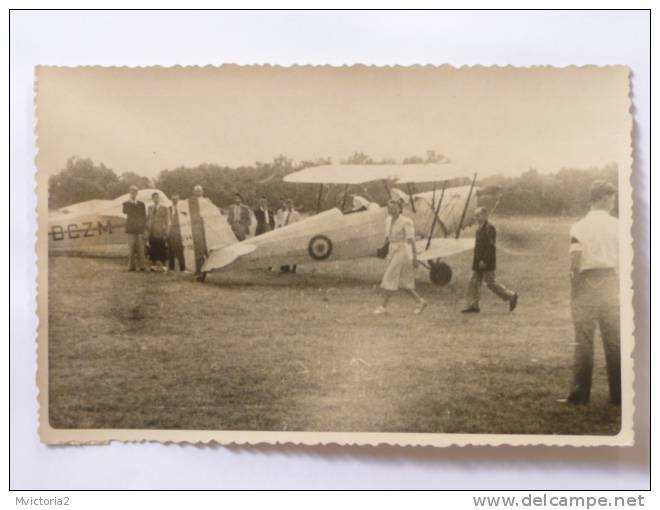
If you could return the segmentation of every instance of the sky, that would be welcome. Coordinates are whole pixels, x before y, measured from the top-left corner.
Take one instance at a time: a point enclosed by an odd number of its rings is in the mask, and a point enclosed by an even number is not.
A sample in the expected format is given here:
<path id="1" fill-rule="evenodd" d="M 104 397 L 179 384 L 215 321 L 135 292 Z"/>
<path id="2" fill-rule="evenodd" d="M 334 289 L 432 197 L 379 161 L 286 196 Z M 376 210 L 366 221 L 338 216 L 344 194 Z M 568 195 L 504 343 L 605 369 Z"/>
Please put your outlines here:
<path id="1" fill-rule="evenodd" d="M 623 162 L 630 151 L 630 124 L 627 71 L 626 67 L 506 68 L 432 66 L 404 67 L 285 67 L 229 65 L 220 67 L 120 68 L 81 67 L 77 68 L 38 67 L 36 77 L 39 168 L 50 175 L 63 169 L 69 156 L 89 158 L 113 169 L 118 174 L 129 171 L 155 178 L 161 170 L 207 163 L 235 166 L 266 162 L 281 154 L 297 161 L 331 157 L 335 163 L 359 150 L 377 159 L 401 159 L 435 150 L 471 172 L 492 173 L 515 176 L 533 166 L 542 172 L 553 172 L 563 167 L 585 168 Z"/>

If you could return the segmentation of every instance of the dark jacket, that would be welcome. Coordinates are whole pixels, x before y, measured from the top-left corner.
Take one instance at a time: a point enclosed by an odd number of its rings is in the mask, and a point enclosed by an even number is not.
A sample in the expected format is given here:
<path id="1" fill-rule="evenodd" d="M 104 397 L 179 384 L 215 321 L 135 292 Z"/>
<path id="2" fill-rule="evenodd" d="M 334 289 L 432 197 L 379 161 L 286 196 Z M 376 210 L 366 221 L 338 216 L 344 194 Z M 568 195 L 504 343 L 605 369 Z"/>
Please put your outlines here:
<path id="1" fill-rule="evenodd" d="M 147 219 L 146 212 L 146 208 L 144 203 L 138 200 L 134 203 L 131 201 L 124 202 L 122 208 L 123 212 L 126 216 L 125 232 L 131 234 L 144 234 Z"/>
<path id="2" fill-rule="evenodd" d="M 479 227 L 476 232 L 474 253 L 472 269 L 475 271 L 494 271 L 496 268 L 496 230 L 494 226 L 486 221 L 483 226 Z M 485 265 L 482 269 L 478 266 L 482 260 Z"/>
<path id="3" fill-rule="evenodd" d="M 269 220 L 268 224 L 266 223 L 265 218 L 265 213 L 260 209 L 254 210 L 256 222 L 257 222 L 255 235 L 259 235 L 275 229 L 275 221 L 273 212 L 269 208 L 268 212 Z"/>

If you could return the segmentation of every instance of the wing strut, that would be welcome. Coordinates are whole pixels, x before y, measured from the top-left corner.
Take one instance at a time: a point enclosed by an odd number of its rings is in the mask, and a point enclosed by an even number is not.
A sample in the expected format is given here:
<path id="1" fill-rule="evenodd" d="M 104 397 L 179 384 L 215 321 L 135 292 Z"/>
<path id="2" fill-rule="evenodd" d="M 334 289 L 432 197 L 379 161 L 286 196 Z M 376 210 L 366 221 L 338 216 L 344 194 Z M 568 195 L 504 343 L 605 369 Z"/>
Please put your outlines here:
<path id="1" fill-rule="evenodd" d="M 323 183 L 321 183 L 319 189 L 319 191 L 317 201 L 317 209 L 316 214 L 320 213 L 322 201 L 322 198 L 324 187 Z"/>
<path id="2" fill-rule="evenodd" d="M 413 213 L 417 213 L 416 212 L 413 195 L 414 191 L 411 183 L 407 183 L 407 187 L 409 198 L 410 203 Z"/>
<path id="3" fill-rule="evenodd" d="M 382 182 L 386 192 L 387 201 L 389 201 L 391 198 L 391 193 L 388 185 L 386 180 L 382 180 Z"/>
<path id="4" fill-rule="evenodd" d="M 460 235 L 467 211 L 473 190 L 475 186 L 477 177 L 477 173 L 475 173 L 472 181 L 462 214 L 461 219 L 456 232 L 455 238 L 458 239 Z"/>
<path id="5" fill-rule="evenodd" d="M 365 195 L 367 199 L 372 202 L 375 202 L 372 195 L 371 195 L 366 187 L 367 186 L 362 185 L 361 188 Z"/>
<path id="6" fill-rule="evenodd" d="M 348 196 L 348 192 L 350 184 L 346 184 L 346 185 L 344 189 L 344 195 L 343 197 L 341 210 L 342 212 L 343 213 L 345 209 L 346 203 Z"/>
<path id="7" fill-rule="evenodd" d="M 440 198 L 434 210 L 434 216 L 433 220 L 427 241 L 425 250 L 428 250 L 430 246 L 435 227 L 438 221 L 438 216 L 439 212 L 443 199 L 446 185 L 446 181 L 443 181 Z M 434 192 L 435 194 L 435 187 Z"/>

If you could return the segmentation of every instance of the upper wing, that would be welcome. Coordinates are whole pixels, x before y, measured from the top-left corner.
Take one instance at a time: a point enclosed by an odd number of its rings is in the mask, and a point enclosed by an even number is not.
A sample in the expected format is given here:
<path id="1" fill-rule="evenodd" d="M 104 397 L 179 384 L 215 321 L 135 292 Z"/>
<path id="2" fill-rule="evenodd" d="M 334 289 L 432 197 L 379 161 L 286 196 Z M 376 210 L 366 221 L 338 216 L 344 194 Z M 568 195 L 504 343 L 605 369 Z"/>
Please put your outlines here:
<path id="1" fill-rule="evenodd" d="M 125 255 L 127 239 L 125 228 L 126 217 L 123 212 L 123 204 L 130 196 L 126 194 L 112 200 L 96 199 L 86 201 L 64 207 L 49 213 L 48 224 L 48 250 L 54 252 L 97 255 Z M 143 189 L 138 192 L 138 199 L 148 203 L 153 193 L 157 193 L 160 197 L 161 204 L 168 206 L 170 202 L 164 193 L 155 189 Z"/>
<path id="2" fill-rule="evenodd" d="M 284 182 L 326 184 L 361 184 L 378 180 L 389 180 L 402 183 L 438 182 L 464 176 L 468 173 L 455 164 L 445 163 L 443 164 L 410 164 L 406 165 L 400 164 L 344 165 L 325 165 L 307 168 L 284 176 Z"/>
<path id="3" fill-rule="evenodd" d="M 427 240 L 421 240 L 416 242 L 417 252 L 419 253 L 418 260 L 423 261 L 439 258 L 445 258 L 460 253 L 474 249 L 475 238 L 461 238 L 457 239 L 451 238 L 433 238 L 428 249 L 426 249 Z"/>

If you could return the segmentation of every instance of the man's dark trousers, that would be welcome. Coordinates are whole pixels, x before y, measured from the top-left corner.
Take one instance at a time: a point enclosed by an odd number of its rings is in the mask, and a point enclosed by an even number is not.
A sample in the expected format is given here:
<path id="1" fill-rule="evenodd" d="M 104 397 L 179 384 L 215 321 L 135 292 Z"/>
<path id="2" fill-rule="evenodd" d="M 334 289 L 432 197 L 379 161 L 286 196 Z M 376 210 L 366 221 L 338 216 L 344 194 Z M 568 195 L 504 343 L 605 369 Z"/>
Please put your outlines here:
<path id="1" fill-rule="evenodd" d="M 182 240 L 180 235 L 170 234 L 168 241 L 168 265 L 170 270 L 175 270 L 175 261 L 178 261 L 180 271 L 185 271 L 185 261 Z"/>
<path id="2" fill-rule="evenodd" d="M 569 396 L 569 400 L 576 403 L 588 403 L 590 399 L 593 366 L 595 329 L 598 324 L 602 337 L 606 361 L 610 395 L 610 402 L 621 405 L 621 370 L 619 302 L 619 282 L 615 271 L 610 269 L 582 271 L 572 283 L 571 307 L 574 324 L 576 344 L 574 366 L 574 381 Z"/>
<path id="3" fill-rule="evenodd" d="M 180 271 L 185 271 L 185 261 L 182 240 L 179 217 L 178 210 L 172 206 L 170 208 L 170 230 L 168 238 L 168 265 L 170 270 L 175 270 L 175 259 L 179 264 Z"/>

